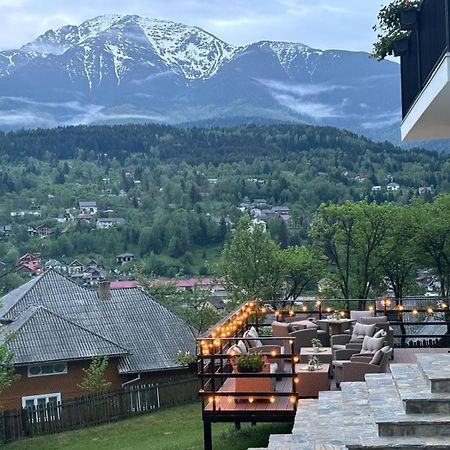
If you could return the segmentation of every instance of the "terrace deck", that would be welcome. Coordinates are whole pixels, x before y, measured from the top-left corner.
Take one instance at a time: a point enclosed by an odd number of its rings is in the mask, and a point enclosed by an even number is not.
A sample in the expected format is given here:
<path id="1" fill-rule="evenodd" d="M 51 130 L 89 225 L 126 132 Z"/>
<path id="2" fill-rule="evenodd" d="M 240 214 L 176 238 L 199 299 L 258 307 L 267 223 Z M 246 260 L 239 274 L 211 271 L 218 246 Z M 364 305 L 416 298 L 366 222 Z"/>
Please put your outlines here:
<path id="1" fill-rule="evenodd" d="M 242 418 L 243 415 L 251 415 L 251 413 L 266 414 L 272 417 L 275 415 L 283 417 L 289 421 L 289 417 L 295 418 L 295 412 L 294 407 L 289 397 L 277 397 L 275 393 L 280 392 L 287 393 L 292 392 L 292 378 L 286 377 L 281 380 L 276 382 L 276 388 L 274 394 L 274 403 L 270 402 L 269 398 L 265 399 L 256 399 L 252 404 L 246 399 L 236 402 L 232 396 L 236 392 L 235 383 L 236 379 L 229 377 L 218 391 L 222 393 L 230 393 L 230 397 L 220 397 L 215 403 L 215 411 L 213 407 L 213 402 L 208 402 L 204 409 L 204 416 L 212 415 L 216 420 L 218 416 L 224 416 L 230 418 L 230 416 L 238 416 Z"/>
<path id="2" fill-rule="evenodd" d="M 416 356 L 414 356 L 418 353 L 450 353 L 450 348 L 396 348 L 394 351 L 394 358 L 391 362 L 391 364 L 400 363 L 404 363 L 408 364 L 412 363 L 416 363 Z"/>

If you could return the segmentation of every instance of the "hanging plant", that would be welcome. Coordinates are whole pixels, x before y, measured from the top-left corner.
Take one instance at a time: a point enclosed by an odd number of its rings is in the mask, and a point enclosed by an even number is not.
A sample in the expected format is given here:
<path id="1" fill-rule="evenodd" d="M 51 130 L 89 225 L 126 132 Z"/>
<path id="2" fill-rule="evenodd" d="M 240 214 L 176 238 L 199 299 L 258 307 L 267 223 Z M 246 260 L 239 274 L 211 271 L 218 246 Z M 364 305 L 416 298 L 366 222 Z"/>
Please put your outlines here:
<path id="1" fill-rule="evenodd" d="M 421 0 L 395 0 L 383 7 L 382 7 L 377 16 L 377 24 L 372 28 L 377 34 L 377 41 L 374 43 L 371 55 L 381 61 L 393 53 L 393 42 L 409 38 L 410 31 L 402 29 L 402 24 L 401 17 L 403 12 L 410 11 L 417 11 L 421 4 Z M 411 18 L 409 18 L 407 26 L 411 26 Z M 397 56 L 401 52 L 396 52 Z"/>

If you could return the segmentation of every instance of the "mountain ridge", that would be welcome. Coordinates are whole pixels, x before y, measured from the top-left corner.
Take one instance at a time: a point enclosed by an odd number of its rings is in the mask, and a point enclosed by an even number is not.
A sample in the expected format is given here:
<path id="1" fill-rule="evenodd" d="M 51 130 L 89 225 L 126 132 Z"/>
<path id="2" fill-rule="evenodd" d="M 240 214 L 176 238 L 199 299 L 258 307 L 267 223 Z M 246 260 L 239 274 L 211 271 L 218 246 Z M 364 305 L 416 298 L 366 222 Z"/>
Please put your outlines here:
<path id="1" fill-rule="evenodd" d="M 367 53 L 342 50 L 321 50 L 301 43 L 265 40 L 234 47 L 201 28 L 167 20 L 146 18 L 135 15 L 105 15 L 88 20 L 79 25 L 67 25 L 44 33 L 18 49 L 0 51 L 0 129 L 43 126 L 47 127 L 76 124 L 119 123 L 130 121 L 178 124 L 185 122 L 226 119 L 230 117 L 257 118 L 268 120 L 335 126 L 344 128 L 379 139 L 390 138 L 395 141 L 400 114 L 399 65 L 388 61 L 379 63 L 369 58 Z"/>

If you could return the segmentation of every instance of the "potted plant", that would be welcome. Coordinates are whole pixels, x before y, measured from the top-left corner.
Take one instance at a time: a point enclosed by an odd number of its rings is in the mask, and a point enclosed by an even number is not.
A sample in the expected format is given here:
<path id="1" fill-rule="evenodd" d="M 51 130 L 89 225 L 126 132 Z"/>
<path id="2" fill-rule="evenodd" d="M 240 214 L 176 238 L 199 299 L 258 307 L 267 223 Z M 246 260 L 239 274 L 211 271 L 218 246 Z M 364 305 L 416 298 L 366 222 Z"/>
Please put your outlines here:
<path id="1" fill-rule="evenodd" d="M 321 342 L 318 338 L 313 338 L 311 341 L 312 346 L 313 348 L 313 352 L 318 353 L 322 350 L 321 349 L 323 346 Z"/>
<path id="2" fill-rule="evenodd" d="M 391 55 L 393 51 L 396 56 L 400 56 L 406 52 L 408 48 L 408 42 L 410 34 L 409 30 L 415 22 L 418 8 L 420 7 L 421 0 L 393 0 L 391 3 L 381 8 L 377 17 L 378 23 L 372 28 L 378 32 L 377 39 L 373 46 L 372 56 L 376 57 L 379 60 L 383 60 L 387 55 Z"/>
<path id="3" fill-rule="evenodd" d="M 198 367 L 197 364 L 197 357 L 189 351 L 178 351 L 175 358 L 175 361 L 181 365 L 186 366 L 192 371 L 196 371 Z"/>
<path id="4" fill-rule="evenodd" d="M 310 356 L 309 359 L 308 366 L 308 370 L 311 371 L 315 371 L 315 370 L 320 368 L 322 364 L 318 357 L 316 356 Z"/>
<path id="5" fill-rule="evenodd" d="M 265 362 L 265 357 L 260 353 L 255 353 L 253 354 L 248 354 L 235 357 L 235 361 L 238 373 L 257 373 L 262 372 Z"/>

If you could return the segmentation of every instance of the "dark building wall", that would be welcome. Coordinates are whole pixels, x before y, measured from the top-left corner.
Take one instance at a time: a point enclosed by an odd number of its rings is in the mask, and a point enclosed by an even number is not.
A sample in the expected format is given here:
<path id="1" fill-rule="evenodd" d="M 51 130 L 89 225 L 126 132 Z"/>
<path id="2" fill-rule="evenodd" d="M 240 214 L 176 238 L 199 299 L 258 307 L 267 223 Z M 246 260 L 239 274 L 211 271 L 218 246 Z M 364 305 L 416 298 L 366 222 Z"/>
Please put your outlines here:
<path id="1" fill-rule="evenodd" d="M 20 379 L 9 388 L 0 394 L 0 406 L 5 410 L 18 409 L 22 407 L 22 397 L 52 393 L 60 393 L 62 401 L 86 394 L 77 386 L 85 376 L 82 369 L 89 367 L 89 361 L 78 361 L 74 362 L 69 362 L 67 368 L 67 374 L 42 376 L 36 377 L 28 377 L 27 367 L 20 367 L 15 371 L 20 375 Z M 105 377 L 112 382 L 111 389 L 115 389 L 120 388 L 125 379 L 117 373 L 117 360 L 110 360 L 110 361 Z"/>

